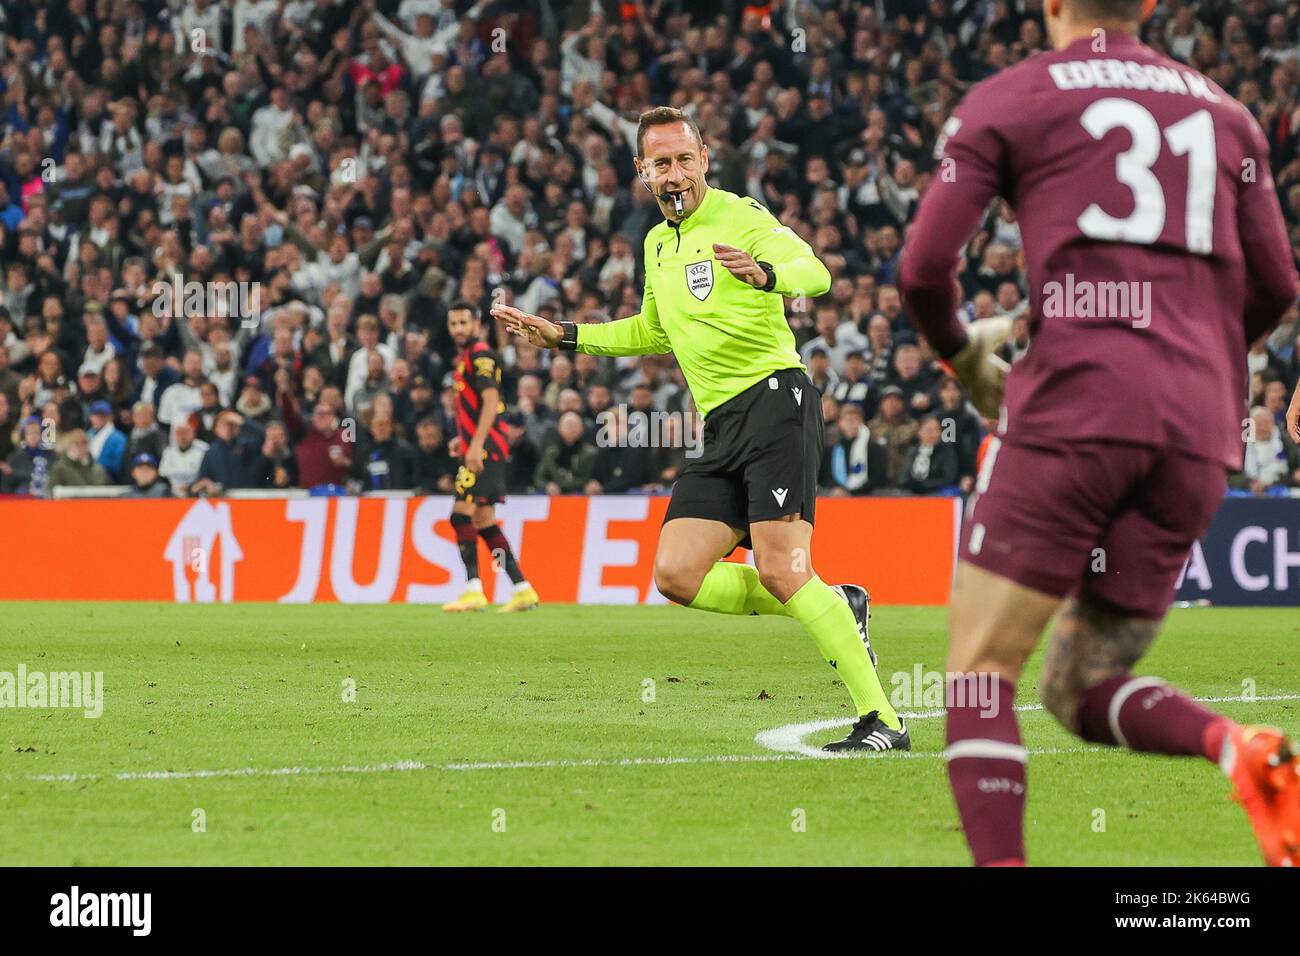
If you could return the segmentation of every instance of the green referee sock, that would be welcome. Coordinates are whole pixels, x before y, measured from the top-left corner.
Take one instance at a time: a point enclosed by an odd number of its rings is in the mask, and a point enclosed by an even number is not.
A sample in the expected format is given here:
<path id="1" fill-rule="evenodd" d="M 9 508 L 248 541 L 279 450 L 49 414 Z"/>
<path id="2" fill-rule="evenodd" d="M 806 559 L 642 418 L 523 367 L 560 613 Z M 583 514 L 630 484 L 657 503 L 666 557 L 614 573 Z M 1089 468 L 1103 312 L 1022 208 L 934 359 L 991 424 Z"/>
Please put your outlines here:
<path id="1" fill-rule="evenodd" d="M 847 603 L 818 577 L 814 575 L 784 604 L 786 615 L 798 620 L 813 639 L 824 657 L 838 672 L 850 694 L 860 717 L 874 710 L 885 725 L 896 730 L 901 727 L 901 720 L 889 702 L 866 648 L 859 635 L 855 618 Z"/>
<path id="2" fill-rule="evenodd" d="M 783 604 L 762 586 L 756 569 L 748 565 L 718 561 L 705 577 L 691 608 L 735 615 L 762 614 L 786 616 L 798 620 L 813 639 L 825 659 L 835 667 L 848 690 L 860 716 L 875 710 L 887 726 L 897 730 L 902 723 L 890 704 L 859 635 L 852 611 L 836 593 L 816 576 L 806 582 L 790 600 Z"/>

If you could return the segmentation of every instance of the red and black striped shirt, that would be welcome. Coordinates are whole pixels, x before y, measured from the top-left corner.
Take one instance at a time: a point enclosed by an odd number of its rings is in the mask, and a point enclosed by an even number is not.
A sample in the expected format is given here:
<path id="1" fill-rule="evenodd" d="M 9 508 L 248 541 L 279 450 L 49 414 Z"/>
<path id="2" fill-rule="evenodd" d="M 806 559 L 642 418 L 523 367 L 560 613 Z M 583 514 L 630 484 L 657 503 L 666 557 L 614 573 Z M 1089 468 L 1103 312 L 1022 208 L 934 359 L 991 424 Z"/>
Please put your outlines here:
<path id="1" fill-rule="evenodd" d="M 474 439 L 485 390 L 495 389 L 497 393 L 497 415 L 484 445 L 487 458 L 494 460 L 509 460 L 509 449 L 506 428 L 503 418 L 505 409 L 502 399 L 501 369 L 496 353 L 484 342 L 476 341 L 469 344 L 457 360 L 454 372 L 454 385 L 456 393 L 455 412 L 458 433 L 466 449 Z"/>

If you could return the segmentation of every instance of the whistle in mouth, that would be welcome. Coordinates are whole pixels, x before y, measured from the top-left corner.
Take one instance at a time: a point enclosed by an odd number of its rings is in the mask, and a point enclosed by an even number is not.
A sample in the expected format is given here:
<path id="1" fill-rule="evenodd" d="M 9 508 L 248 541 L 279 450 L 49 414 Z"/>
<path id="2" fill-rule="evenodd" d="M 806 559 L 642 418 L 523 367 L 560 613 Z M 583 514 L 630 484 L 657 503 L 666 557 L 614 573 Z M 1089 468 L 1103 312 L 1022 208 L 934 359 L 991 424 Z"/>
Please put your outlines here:
<path id="1" fill-rule="evenodd" d="M 684 206 L 681 192 L 676 192 L 671 194 L 676 214 L 681 215 L 684 211 Z"/>

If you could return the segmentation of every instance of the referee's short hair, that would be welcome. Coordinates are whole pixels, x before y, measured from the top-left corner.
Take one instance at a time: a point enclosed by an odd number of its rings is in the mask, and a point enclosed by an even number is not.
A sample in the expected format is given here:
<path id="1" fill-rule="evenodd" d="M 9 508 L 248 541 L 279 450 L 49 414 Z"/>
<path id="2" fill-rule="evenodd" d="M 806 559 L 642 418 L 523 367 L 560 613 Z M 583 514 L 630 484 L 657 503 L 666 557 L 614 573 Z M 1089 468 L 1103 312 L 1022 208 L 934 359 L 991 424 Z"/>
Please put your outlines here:
<path id="1" fill-rule="evenodd" d="M 652 108 L 642 113 L 639 119 L 637 131 L 637 148 L 638 158 L 644 158 L 643 140 L 645 132 L 649 127 L 681 123 L 685 123 L 693 133 L 699 145 L 703 146 L 702 136 L 696 122 L 688 115 L 679 109 L 666 106 Z"/>

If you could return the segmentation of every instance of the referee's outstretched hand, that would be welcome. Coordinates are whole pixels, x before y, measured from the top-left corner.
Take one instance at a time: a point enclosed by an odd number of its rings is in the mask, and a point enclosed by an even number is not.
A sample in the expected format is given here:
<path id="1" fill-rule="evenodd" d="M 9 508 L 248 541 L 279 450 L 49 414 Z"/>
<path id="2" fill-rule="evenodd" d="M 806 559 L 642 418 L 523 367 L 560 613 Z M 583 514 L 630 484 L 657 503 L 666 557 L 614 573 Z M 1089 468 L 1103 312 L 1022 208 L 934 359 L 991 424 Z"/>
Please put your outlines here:
<path id="1" fill-rule="evenodd" d="M 504 304 L 496 304 L 489 310 L 494 318 L 505 322 L 507 329 L 514 334 L 524 337 L 534 346 L 551 349 L 558 347 L 562 336 L 562 329 L 560 325 Z"/>
<path id="2" fill-rule="evenodd" d="M 761 289 L 767 284 L 767 275 L 752 257 L 747 253 L 740 249 L 723 244 L 715 243 L 713 249 L 720 263 L 730 271 L 736 278 L 753 286 Z"/>

